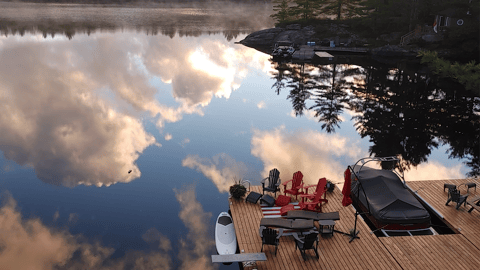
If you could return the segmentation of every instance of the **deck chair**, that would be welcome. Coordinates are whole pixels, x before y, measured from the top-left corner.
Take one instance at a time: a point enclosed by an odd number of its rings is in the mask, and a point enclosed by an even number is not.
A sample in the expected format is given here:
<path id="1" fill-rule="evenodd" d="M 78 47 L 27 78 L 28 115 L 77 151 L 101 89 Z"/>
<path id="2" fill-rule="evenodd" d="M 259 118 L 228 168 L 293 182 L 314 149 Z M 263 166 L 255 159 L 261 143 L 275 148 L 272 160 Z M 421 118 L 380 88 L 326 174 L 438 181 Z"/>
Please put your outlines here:
<path id="1" fill-rule="evenodd" d="M 263 252 L 263 249 L 264 245 L 274 245 L 275 247 L 275 257 L 276 255 L 279 243 L 279 240 L 280 236 L 276 230 L 269 228 L 264 228 L 261 235 L 262 241 L 262 245 L 261 252 Z"/>
<path id="2" fill-rule="evenodd" d="M 327 181 L 326 178 L 322 178 L 318 181 L 315 192 L 312 194 L 302 194 L 299 196 L 303 199 L 299 203 L 300 209 L 302 210 L 315 211 L 322 212 L 321 206 L 323 202 L 328 202 L 328 200 L 324 198 L 324 199 L 321 198 L 324 193 L 325 193 L 325 189 Z M 309 200 L 311 201 L 306 201 Z"/>
<path id="3" fill-rule="evenodd" d="M 284 185 L 284 195 L 288 194 L 295 195 L 295 199 L 297 199 L 297 196 L 300 194 L 304 194 L 304 192 L 300 190 L 303 188 L 303 175 L 300 170 L 293 174 L 293 179 L 289 180 L 284 183 L 281 184 Z M 291 183 L 291 187 L 289 190 L 287 187 L 288 183 Z"/>
<path id="4" fill-rule="evenodd" d="M 274 193 L 274 197 L 276 197 L 276 192 L 280 190 L 279 185 L 281 184 L 281 180 L 279 177 L 280 171 L 279 173 L 278 169 L 274 168 L 269 173 L 269 177 L 265 178 L 261 181 L 262 187 L 262 192 L 264 195 L 265 191 Z"/>
<path id="5" fill-rule="evenodd" d="M 316 255 L 317 259 L 319 259 L 318 248 L 318 232 L 314 231 L 310 231 L 310 232 L 303 235 L 304 236 L 299 236 L 298 234 L 294 232 L 293 234 L 295 242 L 296 248 L 297 249 L 298 248 L 299 249 L 304 260 L 305 262 L 306 260 L 306 255 L 305 251 L 311 249 L 313 249 Z"/>
<path id="6" fill-rule="evenodd" d="M 460 195 L 460 191 L 456 189 L 453 189 L 449 190 L 449 197 L 446 203 L 447 206 L 451 201 L 457 203 L 456 208 L 458 210 L 462 203 L 466 206 L 466 202 L 468 195 Z"/>

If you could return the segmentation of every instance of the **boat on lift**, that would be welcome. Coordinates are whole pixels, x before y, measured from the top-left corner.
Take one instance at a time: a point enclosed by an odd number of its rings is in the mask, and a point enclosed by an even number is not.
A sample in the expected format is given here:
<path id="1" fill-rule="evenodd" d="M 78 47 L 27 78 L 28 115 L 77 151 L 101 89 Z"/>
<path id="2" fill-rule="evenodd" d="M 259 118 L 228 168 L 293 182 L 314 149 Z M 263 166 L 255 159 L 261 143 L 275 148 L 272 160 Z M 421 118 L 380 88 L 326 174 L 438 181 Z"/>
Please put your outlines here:
<path id="1" fill-rule="evenodd" d="M 351 174 L 351 188 L 350 197 L 358 212 L 362 212 L 373 224 L 376 230 L 381 230 L 386 236 L 403 235 L 428 235 L 437 233 L 430 226 L 431 217 L 428 211 L 413 194 L 407 186 L 404 177 L 403 171 L 399 166 L 399 159 L 396 157 L 371 157 L 361 159 L 354 165 L 348 167 Z M 376 163 L 380 165 L 381 169 L 377 169 L 367 166 L 367 162 L 373 165 Z"/>

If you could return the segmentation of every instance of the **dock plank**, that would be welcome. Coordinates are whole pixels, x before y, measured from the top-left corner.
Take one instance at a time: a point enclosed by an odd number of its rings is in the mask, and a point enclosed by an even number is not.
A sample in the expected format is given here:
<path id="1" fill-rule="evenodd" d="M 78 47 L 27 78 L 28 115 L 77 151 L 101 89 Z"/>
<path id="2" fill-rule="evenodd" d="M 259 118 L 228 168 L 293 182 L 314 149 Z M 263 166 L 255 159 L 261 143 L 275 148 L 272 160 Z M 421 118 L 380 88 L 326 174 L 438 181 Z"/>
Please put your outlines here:
<path id="1" fill-rule="evenodd" d="M 403 237 L 377 237 L 359 216 L 357 223 L 357 230 L 361 230 L 360 237 L 349 244 L 350 237 L 337 233 L 332 237 L 324 238 L 319 236 L 319 260 L 315 256 L 313 251 L 307 251 L 307 261 L 303 260 L 300 252 L 296 250 L 293 236 L 282 236 L 276 257 L 273 246 L 265 246 L 263 251 L 268 261 L 258 261 L 255 267 L 248 267 L 244 269 L 279 269 L 283 270 L 324 269 L 353 269 L 357 270 L 366 269 L 436 269 L 460 267 L 464 269 L 480 269 L 480 233 L 477 226 L 480 221 L 480 214 L 475 211 L 468 213 L 469 207 L 461 207 L 456 211 L 454 206 L 444 206 L 447 199 L 447 192 L 443 192 L 443 183 L 447 182 L 461 185 L 472 179 L 451 180 L 411 181 L 406 183 L 414 190 L 444 217 L 449 227 L 460 228 L 459 234 L 427 236 Z M 232 202 L 230 207 L 234 221 L 239 247 L 245 253 L 256 253 L 261 251 L 261 238 L 258 233 L 260 221 L 263 217 L 262 211 L 259 203 L 255 204 L 228 199 Z M 345 207 L 341 206 L 342 195 L 339 189 L 335 189 L 332 193 L 327 194 L 328 203 L 322 206 L 324 212 L 339 212 L 340 220 L 336 221 L 335 229 L 348 233 L 354 226 L 355 211 L 351 206 Z M 252 186 L 250 190 L 261 193 L 261 186 Z M 470 189 L 471 196 L 475 196 L 478 192 Z M 462 194 L 467 191 L 460 186 Z M 459 262 L 459 258 L 469 258 Z"/>

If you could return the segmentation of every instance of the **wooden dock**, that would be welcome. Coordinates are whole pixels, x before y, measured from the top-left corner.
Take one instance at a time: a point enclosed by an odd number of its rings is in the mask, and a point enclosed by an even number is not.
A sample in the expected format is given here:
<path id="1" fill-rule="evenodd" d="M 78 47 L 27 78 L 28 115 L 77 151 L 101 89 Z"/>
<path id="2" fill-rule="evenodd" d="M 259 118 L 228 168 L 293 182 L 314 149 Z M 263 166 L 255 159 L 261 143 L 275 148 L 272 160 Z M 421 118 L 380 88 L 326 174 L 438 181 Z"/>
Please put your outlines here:
<path id="1" fill-rule="evenodd" d="M 457 185 L 473 181 L 465 180 L 443 180 L 406 182 L 414 190 L 433 207 L 444 216 L 449 226 L 460 229 L 457 234 L 407 237 L 377 237 L 359 216 L 356 230 L 360 230 L 359 238 L 349 243 L 350 237 L 336 232 L 333 237 L 326 238 L 320 237 L 319 248 L 319 257 L 318 261 L 313 251 L 307 251 L 307 260 L 304 261 L 299 251 L 295 249 L 295 244 L 292 236 L 282 236 L 276 257 L 273 246 L 265 246 L 263 251 L 266 255 L 268 261 L 258 261 L 255 266 L 244 267 L 247 269 L 363 269 L 449 269 L 453 268 L 468 269 L 480 269 L 480 212 L 475 210 L 470 213 L 466 212 L 471 208 L 462 206 L 456 211 L 453 203 L 446 207 L 447 193 L 443 191 L 443 183 L 452 183 Z M 263 216 L 260 205 L 229 199 L 231 212 L 233 217 L 240 253 L 259 253 L 262 245 L 259 230 L 260 221 Z M 324 212 L 339 212 L 341 218 L 336 223 L 335 229 L 348 233 L 354 226 L 355 211 L 352 206 L 345 207 L 341 206 L 342 196 L 340 189 L 336 189 L 331 193 L 327 193 L 328 202 L 323 207 Z M 479 190 L 470 189 L 471 196 L 480 195 L 480 184 L 477 183 Z M 254 186 L 251 190 L 262 194 L 260 186 Z M 463 194 L 467 190 L 460 188 Z"/>

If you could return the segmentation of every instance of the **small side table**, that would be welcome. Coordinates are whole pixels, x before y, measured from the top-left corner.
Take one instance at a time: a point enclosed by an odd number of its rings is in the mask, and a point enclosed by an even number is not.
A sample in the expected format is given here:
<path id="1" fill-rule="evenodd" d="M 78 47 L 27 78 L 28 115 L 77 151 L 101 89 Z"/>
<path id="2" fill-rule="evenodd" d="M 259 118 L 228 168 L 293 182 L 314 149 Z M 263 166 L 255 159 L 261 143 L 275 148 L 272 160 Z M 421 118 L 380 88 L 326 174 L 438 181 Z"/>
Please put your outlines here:
<path id="1" fill-rule="evenodd" d="M 318 221 L 319 225 L 319 229 L 322 236 L 326 235 L 330 235 L 333 236 L 335 221 L 333 220 L 320 220 Z"/>

